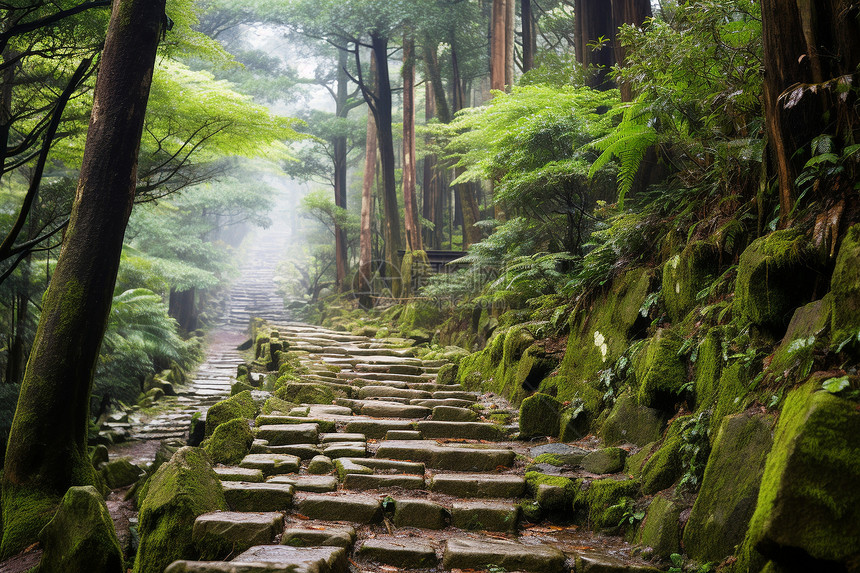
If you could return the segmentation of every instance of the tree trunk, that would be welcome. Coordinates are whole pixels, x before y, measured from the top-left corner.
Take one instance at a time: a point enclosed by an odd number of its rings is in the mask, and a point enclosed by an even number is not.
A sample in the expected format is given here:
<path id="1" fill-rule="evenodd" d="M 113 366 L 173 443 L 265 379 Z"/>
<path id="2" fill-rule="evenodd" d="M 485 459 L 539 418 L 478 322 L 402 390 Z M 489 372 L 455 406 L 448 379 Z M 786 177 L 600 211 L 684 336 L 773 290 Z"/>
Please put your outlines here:
<path id="1" fill-rule="evenodd" d="M 95 368 L 110 309 L 126 226 L 134 200 L 138 151 L 165 6 L 164 0 L 116 0 L 113 6 L 99 72 L 79 180 L 69 225 L 53 277 L 44 298 L 43 308 L 10 433 L 2 484 L 3 535 L 0 559 L 11 556 L 35 541 L 39 531 L 52 516 L 56 504 L 70 486 L 95 483 L 94 471 L 87 449 L 89 402 Z"/>
<path id="2" fill-rule="evenodd" d="M 400 268 L 398 251 L 402 248 L 402 242 L 395 173 L 395 158 L 392 127 L 392 96 L 388 66 L 388 39 L 371 33 L 372 51 L 376 66 L 377 85 L 374 116 L 376 124 L 382 175 L 382 199 L 385 217 L 383 223 L 385 245 L 386 273 L 391 282 L 392 296 L 398 296 L 400 288 L 399 276 Z"/>
<path id="3" fill-rule="evenodd" d="M 334 177 L 334 193 L 336 206 L 346 209 L 347 205 L 347 143 L 345 135 L 332 138 Z M 349 79 L 346 70 L 348 54 L 345 50 L 338 50 L 338 65 L 336 85 L 336 117 L 345 118 L 348 113 L 348 83 Z M 347 242 L 346 232 L 335 221 L 335 236 L 336 282 L 337 290 L 343 289 L 348 269 Z"/>
<path id="4" fill-rule="evenodd" d="M 438 117 L 442 123 L 448 123 L 451 119 L 451 114 L 446 95 L 442 79 L 437 55 L 438 43 L 426 38 L 424 50 L 424 59 L 427 78 L 431 87 L 434 100 L 433 106 L 434 114 L 427 118 Z"/>
<path id="5" fill-rule="evenodd" d="M 411 251 L 422 250 L 422 241 L 417 214 L 416 187 L 416 160 L 414 87 L 415 77 L 415 60 L 414 39 L 404 37 L 403 48 L 403 137 L 402 179 L 404 200 L 405 222 L 407 249 Z"/>
<path id="6" fill-rule="evenodd" d="M 522 41 L 523 43 L 523 71 L 524 73 L 534 68 L 535 55 L 537 50 L 536 39 L 536 32 L 531 0 L 521 0 Z"/>
<path id="7" fill-rule="evenodd" d="M 373 189 L 376 173 L 377 151 L 377 143 L 375 123 L 372 114 L 368 113 L 364 173 L 363 177 L 360 230 L 359 266 L 357 287 L 359 304 L 366 308 L 370 308 L 372 304 L 370 300 L 372 271 L 372 238 Z M 371 75 L 375 76 L 374 72 L 375 66 L 371 64 Z"/>
<path id="8" fill-rule="evenodd" d="M 515 82 L 514 73 L 515 64 L 514 63 L 515 39 L 516 15 L 515 4 L 515 0 L 506 0 L 505 13 L 505 85 L 508 87 L 513 86 Z"/>
<path id="9" fill-rule="evenodd" d="M 496 90 L 504 91 L 505 87 L 506 59 L 505 60 L 506 50 L 505 34 L 507 19 L 507 0 L 493 0 L 491 20 L 490 57 L 490 75 L 491 89 Z"/>
<path id="10" fill-rule="evenodd" d="M 196 301 L 196 289 L 193 287 L 184 291 L 170 290 L 168 305 L 168 314 L 176 320 L 180 328 L 187 333 L 196 330 L 198 326 L 198 317 Z"/>
<path id="11" fill-rule="evenodd" d="M 613 26 L 612 9 L 609 2 L 605 0 L 575 0 L 575 54 L 578 62 L 585 66 L 594 68 L 594 75 L 589 82 L 590 86 L 599 89 L 610 89 L 615 86 L 606 76 L 615 62 L 613 47 L 615 40 L 617 26 Z M 608 40 L 609 44 L 594 50 L 594 46 L 601 38 Z"/>
<path id="12" fill-rule="evenodd" d="M 613 30 L 617 30 L 621 26 L 625 24 L 636 26 L 642 26 L 646 19 L 651 17 L 652 13 L 650 0 L 612 0 L 612 24 Z M 625 48 L 616 39 L 614 42 L 614 58 L 617 63 L 623 64 L 626 58 Z M 622 101 L 628 102 L 633 100 L 632 87 L 628 84 L 624 83 L 620 87 Z"/>
<path id="13" fill-rule="evenodd" d="M 809 146 L 812 139 L 822 133 L 834 136 L 834 153 L 839 154 L 840 146 L 854 142 L 860 118 L 855 106 L 856 98 L 849 92 L 842 97 L 837 92 L 837 78 L 854 74 L 860 61 L 860 35 L 857 22 L 859 8 L 856 2 L 845 0 L 801 0 L 789 1 L 763 0 L 761 4 L 764 53 L 764 105 L 769 148 L 779 180 L 780 225 L 789 226 L 795 198 L 794 181 L 805 163 L 810 157 Z M 830 194 L 839 194 L 841 185 L 834 183 L 819 188 L 827 188 Z M 843 181 L 850 182 L 857 173 L 846 173 Z M 799 84 L 817 85 L 814 92 Z"/>

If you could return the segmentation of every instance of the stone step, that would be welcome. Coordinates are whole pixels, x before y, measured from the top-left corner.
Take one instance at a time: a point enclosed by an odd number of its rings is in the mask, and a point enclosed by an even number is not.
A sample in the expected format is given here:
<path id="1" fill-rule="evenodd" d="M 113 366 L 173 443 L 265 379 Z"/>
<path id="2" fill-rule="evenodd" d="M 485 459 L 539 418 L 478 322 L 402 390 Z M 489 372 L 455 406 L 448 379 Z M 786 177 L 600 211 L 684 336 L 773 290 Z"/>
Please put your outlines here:
<path id="1" fill-rule="evenodd" d="M 435 380 L 435 375 L 429 374 L 414 375 L 404 374 L 385 373 L 363 372 L 351 372 L 339 372 L 337 378 L 348 380 L 357 380 L 382 381 L 388 380 L 393 381 L 397 381 L 409 383 L 420 383 Z"/>
<path id="2" fill-rule="evenodd" d="M 358 399 L 376 398 L 396 398 L 417 399 L 431 399 L 432 393 L 427 391 L 398 388 L 381 385 L 369 385 L 361 387 L 357 396 Z"/>
<path id="3" fill-rule="evenodd" d="M 263 482 L 263 472 L 259 469 L 255 469 L 227 466 L 216 466 L 214 470 L 216 474 L 221 481 Z"/>
<path id="4" fill-rule="evenodd" d="M 294 455 L 280 454 L 249 454 L 243 458 L 239 465 L 243 468 L 250 469 L 259 469 L 266 477 L 277 474 L 290 473 L 294 473 L 298 472 L 300 465 L 300 458 Z"/>
<path id="5" fill-rule="evenodd" d="M 368 439 L 382 439 L 389 430 L 415 430 L 414 422 L 406 420 L 376 420 L 369 418 L 364 418 L 357 420 L 353 420 L 347 423 L 344 430 L 350 433 L 361 433 L 367 436 Z"/>
<path id="6" fill-rule="evenodd" d="M 492 471 L 500 467 L 510 467 L 513 463 L 516 455 L 514 451 L 508 449 L 469 447 L 457 447 L 457 445 L 440 445 L 434 441 L 385 441 L 380 444 L 376 453 L 376 458 L 386 458 L 396 460 L 409 460 L 424 463 L 428 468 L 455 471 Z"/>
<path id="7" fill-rule="evenodd" d="M 316 493 L 323 493 L 336 491 L 338 483 L 337 478 L 332 476 L 295 475 L 283 474 L 274 476 L 268 479 L 266 483 L 273 484 L 282 484 L 291 485 L 295 491 L 300 491 Z"/>
<path id="8" fill-rule="evenodd" d="M 344 488 L 348 490 L 374 490 L 388 488 L 413 489 L 424 489 L 426 484 L 423 475 L 393 474 L 347 474 L 343 482 Z"/>
<path id="9" fill-rule="evenodd" d="M 494 441 L 502 441 L 508 438 L 505 433 L 498 425 L 489 423 L 475 422 L 456 422 L 424 420 L 417 422 L 417 428 L 425 439 L 449 438 Z"/>
<path id="10" fill-rule="evenodd" d="M 338 475 L 342 481 L 348 474 L 360 474 L 369 475 L 373 474 L 377 471 L 390 471 L 406 474 L 423 475 L 425 471 L 425 465 L 419 462 L 396 460 L 373 458 L 340 458 L 334 461 L 337 469 Z"/>
<path id="11" fill-rule="evenodd" d="M 319 424 L 313 423 L 289 423 L 287 424 L 268 424 L 259 426 L 255 431 L 256 439 L 266 440 L 269 446 L 278 446 L 298 444 L 317 444 L 319 433 Z"/>
<path id="12" fill-rule="evenodd" d="M 284 530 L 284 520 L 282 512 L 229 512 L 223 511 L 203 514 L 197 517 L 192 528 L 192 540 L 205 559 L 214 559 L 226 557 L 236 551 L 240 552 L 256 545 L 269 544 Z"/>
<path id="13" fill-rule="evenodd" d="M 316 519 L 332 521 L 345 521 L 362 524 L 368 524 L 380 521 L 382 517 L 381 500 L 377 497 L 355 494 L 341 494 L 337 493 L 325 494 L 312 494 L 297 494 L 295 501 L 295 508 L 297 513 L 311 519 Z"/>
<path id="14" fill-rule="evenodd" d="M 293 485 L 267 482 L 262 483 L 229 481 L 221 481 L 226 501 L 231 510 L 242 512 L 256 512 L 285 511 L 289 509 L 292 503 L 294 492 Z"/>
<path id="15" fill-rule="evenodd" d="M 412 537 L 407 539 L 397 538 L 377 538 L 364 540 L 355 553 L 359 559 L 365 560 L 401 568 L 428 568 L 435 567 L 438 561 L 434 544 L 424 539 Z"/>
<path id="16" fill-rule="evenodd" d="M 492 538 L 456 538 L 449 538 L 444 542 L 442 567 L 446 569 L 485 569 L 488 563 L 508 571 L 524 571 L 538 573 L 562 573 L 565 569 L 565 554 L 557 548 L 547 545 L 525 544 L 513 541 L 505 541 Z"/>
<path id="17" fill-rule="evenodd" d="M 520 507 L 514 503 L 498 501 L 467 501 L 463 500 L 453 502 L 451 509 L 451 522 L 453 526 L 465 530 L 515 532 L 518 527 Z"/>
<path id="18" fill-rule="evenodd" d="M 521 497 L 525 492 L 525 480 L 522 476 L 505 474 L 448 474 L 440 473 L 432 476 L 428 483 L 428 488 L 431 492 L 466 498 L 514 498 Z"/>
<path id="19" fill-rule="evenodd" d="M 326 526 L 316 525 L 312 527 L 304 527 L 299 524 L 288 524 L 282 535 L 281 544 L 296 547 L 327 546 L 342 547 L 348 549 L 354 544 L 356 537 L 356 532 L 353 527 L 345 526 Z"/>

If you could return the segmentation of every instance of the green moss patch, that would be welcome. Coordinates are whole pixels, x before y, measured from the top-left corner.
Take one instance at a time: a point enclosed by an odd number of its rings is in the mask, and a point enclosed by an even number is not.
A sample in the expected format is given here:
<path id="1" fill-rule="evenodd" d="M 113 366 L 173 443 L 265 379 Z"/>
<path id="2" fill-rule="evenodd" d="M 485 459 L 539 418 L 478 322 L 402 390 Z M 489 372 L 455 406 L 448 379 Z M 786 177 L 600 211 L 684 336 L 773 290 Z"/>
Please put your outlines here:
<path id="1" fill-rule="evenodd" d="M 39 568 L 39 573 L 73 573 L 89 571 L 96 571 L 102 573 L 124 573 L 123 556 L 110 514 L 100 493 L 92 486 L 71 487 L 65 494 L 55 515 L 38 536 L 45 551 Z"/>
<path id="2" fill-rule="evenodd" d="M 784 331 L 794 309 L 809 301 L 817 273 L 814 252 L 808 244 L 807 238 L 793 230 L 780 230 L 755 240 L 740 256 L 735 293 L 734 310 L 741 319 L 756 325 L 766 327 L 778 333 Z"/>
<path id="3" fill-rule="evenodd" d="M 847 232 L 840 247 L 831 281 L 832 307 L 831 321 L 832 339 L 834 347 L 841 347 L 852 352 L 855 358 L 860 356 L 860 224 L 854 224 Z"/>
<path id="4" fill-rule="evenodd" d="M 194 559 L 198 556 L 192 540 L 192 528 L 196 517 L 204 513 L 227 509 L 220 481 L 211 466 L 211 461 L 201 448 L 184 447 L 177 451 L 168 463 L 163 464 L 147 482 L 142 493 L 139 530 L 140 540 L 133 573 L 151 573 L 163 571 L 169 564 L 178 559 Z"/>
<path id="5" fill-rule="evenodd" d="M 680 508 L 670 500 L 660 496 L 655 496 L 649 505 L 643 522 L 635 538 L 635 542 L 645 547 L 644 554 L 650 556 L 655 556 L 664 560 L 668 559 L 671 554 L 680 552 Z"/>
<path id="6" fill-rule="evenodd" d="M 204 442 L 204 449 L 209 455 L 213 462 L 228 465 L 237 465 L 250 451 L 254 436 L 247 420 L 242 418 L 235 418 L 216 427 L 210 438 Z"/>
<path id="7" fill-rule="evenodd" d="M 257 406 L 253 399 L 250 391 L 243 391 L 227 399 L 220 401 L 209 408 L 206 418 L 206 436 L 210 436 L 218 426 L 230 420 L 237 418 L 251 419 L 255 417 L 258 411 Z"/>
<path id="8" fill-rule="evenodd" d="M 701 488 L 684 531 L 683 538 L 684 546 L 691 557 L 701 562 L 720 561 L 734 552 L 734 547 L 743 540 L 758 497 L 760 480 L 764 469 L 765 459 L 772 443 L 771 423 L 769 419 L 760 415 L 744 413 L 725 418 L 721 425 L 705 470 Z"/>
<path id="9" fill-rule="evenodd" d="M 561 403 L 553 397 L 542 393 L 537 393 L 523 400 L 521 405 L 519 421 L 521 437 L 530 437 L 557 436 L 559 432 L 561 409 Z"/>
<path id="10" fill-rule="evenodd" d="M 683 343 L 681 339 L 668 330 L 660 329 L 647 343 L 638 354 L 634 362 L 634 369 L 638 386 L 637 399 L 641 405 L 667 409 L 673 405 L 681 389 L 685 384 L 687 376 L 685 363 L 678 354 Z"/>
<path id="11" fill-rule="evenodd" d="M 807 570 L 839 570 L 860 557 L 860 495 L 860 440 L 860 414 L 855 403 L 817 389 L 817 384 L 813 381 L 791 392 L 787 398 L 779 420 L 773 449 L 768 457 L 761 485 L 761 491 L 750 526 L 749 537 L 755 549 L 779 564 L 803 564 Z"/>
<path id="12" fill-rule="evenodd" d="M 668 260 L 663 268 L 662 285 L 663 298 L 669 315 L 672 321 L 676 323 L 681 322 L 696 305 L 696 296 L 715 276 L 718 270 L 719 258 L 719 250 L 716 245 L 702 241 L 689 243 L 680 254 Z"/>
<path id="13" fill-rule="evenodd" d="M 626 510 L 626 504 L 628 500 L 632 501 L 639 493 L 640 485 L 637 480 L 629 479 L 617 480 L 610 478 L 592 481 L 586 489 L 578 491 L 574 503 L 574 510 L 585 516 L 587 523 L 598 529 L 612 528 L 617 527 Z"/>
<path id="14" fill-rule="evenodd" d="M 665 425 L 665 418 L 660 411 L 637 404 L 635 399 L 628 393 L 623 393 L 618 399 L 599 432 L 600 436 L 608 446 L 630 443 L 640 446 L 659 440 Z"/>

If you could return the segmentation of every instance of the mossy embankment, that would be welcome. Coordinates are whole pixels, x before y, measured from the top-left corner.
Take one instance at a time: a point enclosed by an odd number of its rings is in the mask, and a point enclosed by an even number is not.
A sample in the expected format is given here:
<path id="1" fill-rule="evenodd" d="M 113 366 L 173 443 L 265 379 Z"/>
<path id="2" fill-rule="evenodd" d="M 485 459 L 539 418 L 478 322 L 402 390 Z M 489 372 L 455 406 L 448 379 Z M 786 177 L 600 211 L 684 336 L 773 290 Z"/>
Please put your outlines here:
<path id="1" fill-rule="evenodd" d="M 860 559 L 860 540 L 856 539 L 860 450 L 856 439 L 860 417 L 860 225 L 845 222 L 837 244 L 821 246 L 803 230 L 780 230 L 759 236 L 691 233 L 686 242 L 675 231 L 666 234 L 650 258 L 614 273 L 602 288 L 582 292 L 552 309 L 542 300 L 525 309 L 487 309 L 468 301 L 450 306 L 419 298 L 368 314 L 343 296 L 311 308 L 312 317 L 328 327 L 361 334 L 402 337 L 404 344 L 422 347 L 420 353 L 453 361 L 440 375 L 470 389 L 499 393 L 521 406 L 521 439 L 549 436 L 569 443 L 592 433 L 607 446 L 621 446 L 627 451 L 626 480 L 577 483 L 558 476 L 540 483 L 540 473 L 530 476 L 535 497 L 598 528 L 621 532 L 658 560 L 682 551 L 691 562 L 721 564 L 724 571 L 803 570 L 854 571 Z"/>

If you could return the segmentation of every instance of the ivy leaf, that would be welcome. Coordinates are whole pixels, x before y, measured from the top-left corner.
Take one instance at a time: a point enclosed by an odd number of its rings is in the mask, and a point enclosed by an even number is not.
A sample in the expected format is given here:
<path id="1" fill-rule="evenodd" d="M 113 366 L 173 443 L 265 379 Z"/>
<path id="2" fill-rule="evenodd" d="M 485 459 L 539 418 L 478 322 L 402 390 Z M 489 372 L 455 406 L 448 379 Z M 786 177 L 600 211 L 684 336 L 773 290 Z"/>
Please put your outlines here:
<path id="1" fill-rule="evenodd" d="M 832 394 L 837 394 L 843 390 L 849 387 L 849 383 L 848 376 L 844 376 L 837 378 L 832 378 L 823 382 L 821 387 L 828 392 Z"/>

